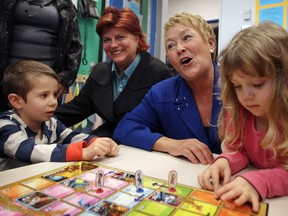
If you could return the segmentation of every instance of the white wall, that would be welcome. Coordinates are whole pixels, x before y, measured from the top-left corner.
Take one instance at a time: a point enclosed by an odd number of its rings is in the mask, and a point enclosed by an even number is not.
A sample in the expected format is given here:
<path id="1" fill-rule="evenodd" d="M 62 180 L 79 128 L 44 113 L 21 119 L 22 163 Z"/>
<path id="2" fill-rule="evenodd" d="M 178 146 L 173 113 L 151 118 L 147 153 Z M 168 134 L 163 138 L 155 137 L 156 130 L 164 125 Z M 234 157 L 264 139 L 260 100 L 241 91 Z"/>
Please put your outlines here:
<path id="1" fill-rule="evenodd" d="M 169 11 L 169 15 L 172 16 L 177 13 L 180 12 L 189 12 L 193 14 L 197 14 L 201 15 L 204 19 L 209 20 L 219 19 L 220 17 L 220 1 L 222 0 L 169 0 L 168 11 Z"/>
<path id="2" fill-rule="evenodd" d="M 159 24 L 161 27 L 160 35 L 156 38 L 162 43 L 157 46 L 158 51 L 156 56 L 165 62 L 165 52 L 163 38 L 163 28 L 164 24 L 168 21 L 169 17 L 173 15 L 178 12 L 183 12 L 183 11 L 201 15 L 204 19 L 209 20 L 219 19 L 219 34 L 218 53 L 229 42 L 234 35 L 236 33 L 246 26 L 253 25 L 255 22 L 255 0 L 158 0 L 160 5 L 159 6 L 161 13 L 161 23 Z M 248 21 L 244 19 L 244 14 L 247 10 L 251 10 L 251 17 Z"/>
<path id="3" fill-rule="evenodd" d="M 172 16 L 179 12 L 189 12 L 189 13 L 201 15 L 204 19 L 208 20 L 212 20 L 219 19 L 220 17 L 221 0 L 162 0 L 158 1 L 159 13 L 161 13 L 161 23 L 157 24 L 157 25 L 161 26 L 161 30 L 157 34 L 157 38 L 160 44 L 157 44 L 156 51 L 156 56 L 162 60 L 163 61 L 165 61 L 165 55 L 166 57 L 164 46 L 163 37 L 164 33 L 163 28 L 165 24 L 171 16 Z"/>
<path id="4" fill-rule="evenodd" d="M 221 0 L 221 8 L 220 13 L 221 13 L 219 21 L 219 38 L 218 51 L 219 51 L 225 47 L 236 33 L 242 29 L 242 28 L 255 24 L 255 16 L 256 6 L 255 0 Z M 244 17 L 244 13 L 250 10 L 251 12 L 251 17 L 249 20 L 245 20 Z"/>

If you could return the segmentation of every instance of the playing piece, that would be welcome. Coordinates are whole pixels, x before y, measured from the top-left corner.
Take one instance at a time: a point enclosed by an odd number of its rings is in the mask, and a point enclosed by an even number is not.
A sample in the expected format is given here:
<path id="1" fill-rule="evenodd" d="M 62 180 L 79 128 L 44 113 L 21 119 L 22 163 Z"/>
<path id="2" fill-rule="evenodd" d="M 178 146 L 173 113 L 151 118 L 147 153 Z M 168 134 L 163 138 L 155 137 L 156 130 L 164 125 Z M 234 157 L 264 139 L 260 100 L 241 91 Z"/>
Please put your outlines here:
<path id="1" fill-rule="evenodd" d="M 176 191 L 175 186 L 176 188 L 177 182 L 177 172 L 175 170 L 171 170 L 169 173 L 168 177 L 168 181 L 169 191 L 174 192 Z"/>
<path id="2" fill-rule="evenodd" d="M 101 193 L 103 192 L 102 186 L 103 188 L 104 184 L 104 172 L 101 170 L 97 172 L 96 175 L 95 182 L 96 192 Z"/>
<path id="3" fill-rule="evenodd" d="M 137 192 L 142 193 L 143 191 L 143 174 L 141 170 L 139 170 L 135 172 L 135 187 L 137 188 Z"/>

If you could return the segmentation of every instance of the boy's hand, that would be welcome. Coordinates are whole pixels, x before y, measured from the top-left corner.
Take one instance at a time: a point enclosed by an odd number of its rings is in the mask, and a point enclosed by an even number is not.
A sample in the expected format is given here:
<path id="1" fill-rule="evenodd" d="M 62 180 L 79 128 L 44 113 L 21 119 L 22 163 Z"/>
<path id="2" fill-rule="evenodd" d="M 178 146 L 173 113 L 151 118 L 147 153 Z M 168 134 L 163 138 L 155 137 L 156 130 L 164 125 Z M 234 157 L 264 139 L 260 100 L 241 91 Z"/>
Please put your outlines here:
<path id="1" fill-rule="evenodd" d="M 83 159 L 84 160 L 91 160 L 95 158 L 96 157 L 102 157 L 104 156 L 111 151 L 110 147 L 112 142 L 114 142 L 112 139 L 108 138 L 101 138 L 99 137 L 92 143 L 87 147 L 82 149 Z"/>
<path id="2" fill-rule="evenodd" d="M 226 201 L 234 200 L 234 203 L 238 206 L 240 206 L 244 204 L 248 201 L 252 203 L 252 208 L 254 212 L 258 212 L 259 210 L 259 202 L 260 196 L 256 189 L 245 179 L 241 177 L 237 177 L 229 183 L 225 185 L 218 190 L 215 191 L 215 197 L 216 199 L 220 198 L 221 200 Z"/>
<path id="3" fill-rule="evenodd" d="M 117 156 L 120 150 L 120 148 L 118 144 L 114 141 L 112 139 L 112 142 L 110 142 L 110 152 L 107 153 L 107 156 Z"/>

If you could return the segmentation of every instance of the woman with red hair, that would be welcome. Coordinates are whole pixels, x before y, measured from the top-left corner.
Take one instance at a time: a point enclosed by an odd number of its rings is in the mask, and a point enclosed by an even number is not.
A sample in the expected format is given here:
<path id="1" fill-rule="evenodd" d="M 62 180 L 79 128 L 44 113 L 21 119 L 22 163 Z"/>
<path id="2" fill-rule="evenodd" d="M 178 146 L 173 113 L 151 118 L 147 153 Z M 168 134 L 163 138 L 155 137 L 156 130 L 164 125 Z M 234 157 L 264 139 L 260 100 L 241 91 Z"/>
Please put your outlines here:
<path id="1" fill-rule="evenodd" d="M 146 37 L 142 31 L 138 17 L 128 8 L 118 9 L 114 7 L 107 7 L 103 12 L 96 27 L 96 31 L 100 37 L 103 48 L 109 60 L 108 62 L 102 62 L 95 65 L 85 84 L 82 88 L 78 96 L 68 103 L 59 106 L 55 114 L 66 126 L 71 126 L 96 113 L 102 118 L 104 123 L 91 133 L 98 135 L 112 137 L 115 128 L 124 115 L 138 105 L 151 86 L 160 81 L 172 76 L 171 70 L 161 61 L 151 56 L 147 51 L 149 46 L 146 42 Z"/>

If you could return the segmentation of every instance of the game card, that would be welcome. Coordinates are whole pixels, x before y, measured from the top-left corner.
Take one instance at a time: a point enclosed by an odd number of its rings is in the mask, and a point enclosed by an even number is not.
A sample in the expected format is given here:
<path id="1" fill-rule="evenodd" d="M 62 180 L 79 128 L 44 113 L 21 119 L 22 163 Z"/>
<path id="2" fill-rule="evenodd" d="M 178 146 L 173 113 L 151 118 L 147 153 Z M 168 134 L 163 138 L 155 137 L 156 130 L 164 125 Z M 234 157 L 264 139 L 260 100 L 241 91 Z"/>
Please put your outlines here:
<path id="1" fill-rule="evenodd" d="M 207 203 L 202 202 L 195 200 L 188 200 L 190 201 L 186 201 L 181 205 L 181 209 L 189 211 L 200 214 L 205 215 L 215 215 L 216 211 L 218 210 L 218 206 Z"/>
<path id="2" fill-rule="evenodd" d="M 99 191 L 98 191 L 96 187 L 92 185 L 88 187 L 84 190 L 93 196 L 99 197 L 99 198 L 103 199 L 110 195 L 111 194 L 115 192 L 116 191 L 110 188 L 104 187 L 100 188 L 103 190 Z"/>
<path id="3" fill-rule="evenodd" d="M 235 202 L 224 202 L 224 208 L 226 208 L 230 210 L 238 211 L 249 214 L 249 216 L 252 212 L 252 209 L 250 204 L 242 205 L 243 206 L 238 206 L 235 204 L 233 203 Z"/>
<path id="4" fill-rule="evenodd" d="M 24 196 L 17 199 L 17 201 L 18 201 L 28 206 L 29 207 L 37 210 L 54 202 L 57 200 L 56 198 L 52 197 L 38 191 L 36 191 Z"/>
<path id="5" fill-rule="evenodd" d="M 169 215 L 173 212 L 174 208 L 170 206 L 166 205 L 156 202 L 149 200 L 145 200 L 139 204 L 136 208 L 136 210 L 147 214 L 154 215 L 160 215 L 162 216 Z"/>
<path id="6" fill-rule="evenodd" d="M 21 212 L 21 208 L 19 206 L 19 210 L 18 208 L 14 208 L 13 210 L 10 210 L 1 205 L 0 206 L 0 215 L 3 216 L 24 216 L 24 214 L 25 213 Z"/>
<path id="7" fill-rule="evenodd" d="M 94 197 L 81 192 L 77 192 L 73 194 L 65 198 L 65 199 L 63 200 L 67 202 L 83 208 L 87 208 L 93 205 L 99 201 L 100 199 Z"/>
<path id="8" fill-rule="evenodd" d="M 133 185 L 128 185 L 130 186 L 125 187 L 122 191 L 128 194 L 137 198 L 139 198 L 141 197 L 141 199 L 137 201 L 139 201 L 145 198 L 154 192 L 154 190 L 147 188 L 143 188 L 143 192 L 141 193 L 137 192 L 137 188 Z"/>
<path id="9" fill-rule="evenodd" d="M 117 190 L 122 188 L 129 184 L 128 182 L 122 181 L 117 179 L 109 178 L 105 178 L 104 182 L 104 186 L 112 188 Z"/>
<path id="10" fill-rule="evenodd" d="M 24 214 L 20 212 L 15 212 L 8 210 L 7 210 L 3 208 L 1 210 L 1 206 L 0 208 L 0 215 L 7 216 L 24 216 Z"/>
<path id="11" fill-rule="evenodd" d="M 135 205 L 139 204 L 139 201 L 137 201 L 137 197 L 135 197 L 131 195 L 125 193 L 119 192 L 115 194 L 114 194 L 107 199 L 108 202 L 114 203 L 120 206 L 124 206 L 129 208 L 129 209 L 134 207 Z"/>
<path id="12" fill-rule="evenodd" d="M 7 195 L 12 198 L 17 198 L 23 195 L 33 192 L 33 190 L 29 188 L 19 184 L 17 184 L 12 186 L 1 190 L 0 192 L 6 195 Z"/>
<path id="13" fill-rule="evenodd" d="M 75 188 L 73 189 L 80 188 L 84 188 L 88 186 L 89 184 L 89 182 L 84 180 L 80 178 L 74 178 L 70 179 L 67 179 L 60 183 L 68 187 Z"/>
<path id="14" fill-rule="evenodd" d="M 61 198 L 65 196 L 74 192 L 74 190 L 70 188 L 64 186 L 60 184 L 55 184 L 57 185 L 54 185 L 50 187 L 43 189 L 42 192 L 51 196 L 53 196 L 57 198 Z"/>
<path id="15" fill-rule="evenodd" d="M 89 212 L 90 211 L 94 213 L 98 213 L 95 215 L 125 215 L 123 214 L 129 211 L 129 208 L 122 206 L 120 206 L 116 204 L 106 201 L 102 201 L 89 208 Z"/>
<path id="16" fill-rule="evenodd" d="M 113 178 L 126 181 L 132 183 L 135 181 L 135 175 L 133 174 L 128 173 L 124 172 L 116 172 L 112 175 L 112 179 Z"/>
<path id="17" fill-rule="evenodd" d="M 81 176 L 80 178 L 82 179 L 90 182 L 93 183 L 95 182 L 96 174 L 97 173 L 92 172 L 88 172 L 82 175 Z"/>
<path id="18" fill-rule="evenodd" d="M 158 202 L 163 203 L 170 205 L 176 206 L 181 205 L 179 204 L 183 201 L 183 197 L 179 197 L 179 196 L 173 194 L 169 194 L 164 192 L 158 191 L 159 192 L 155 192 L 151 197 L 148 198 L 150 199 Z"/>
<path id="19" fill-rule="evenodd" d="M 48 179 L 40 178 L 35 178 L 33 179 L 32 179 L 22 183 L 22 184 L 37 190 L 47 187 L 53 184 L 52 182 L 47 180 Z"/>
<path id="20" fill-rule="evenodd" d="M 56 182 L 59 182 L 66 179 L 70 178 L 75 177 L 81 174 L 79 170 L 79 163 L 74 163 L 76 164 L 73 164 L 63 168 L 56 171 L 42 176 L 43 177 Z"/>
<path id="21" fill-rule="evenodd" d="M 151 178 L 145 178 L 144 176 L 144 187 L 146 188 L 150 188 L 155 190 L 165 185 L 164 181 L 159 180 Z"/>
<path id="22" fill-rule="evenodd" d="M 72 216 L 76 215 L 82 211 L 81 209 L 69 204 L 62 202 L 59 201 L 43 209 L 42 211 L 46 213 L 50 213 L 51 215 L 52 211 L 54 215 L 67 215 Z M 57 213 L 59 214 L 56 214 Z"/>
<path id="23" fill-rule="evenodd" d="M 82 161 L 81 164 L 81 170 L 83 171 L 87 171 L 95 169 L 99 167 L 100 166 L 95 163 L 87 161 Z"/>
<path id="24" fill-rule="evenodd" d="M 159 189 L 162 191 L 173 194 L 186 197 L 187 196 L 194 190 L 191 188 L 186 187 L 178 185 L 175 188 L 175 192 L 170 191 L 168 185 L 167 187 L 165 183 L 165 186 L 163 186 Z"/>
<path id="25" fill-rule="evenodd" d="M 207 202 L 211 204 L 220 205 L 222 201 L 221 200 L 217 200 L 214 198 L 214 194 L 210 192 L 198 190 L 195 190 L 191 195 L 186 198 L 189 198 L 187 199 L 192 198 L 196 200 Z"/>
<path id="26" fill-rule="evenodd" d="M 230 209 L 226 209 L 224 208 L 220 210 L 219 215 L 224 216 L 249 216 L 251 215 L 246 213 L 234 211 Z"/>

